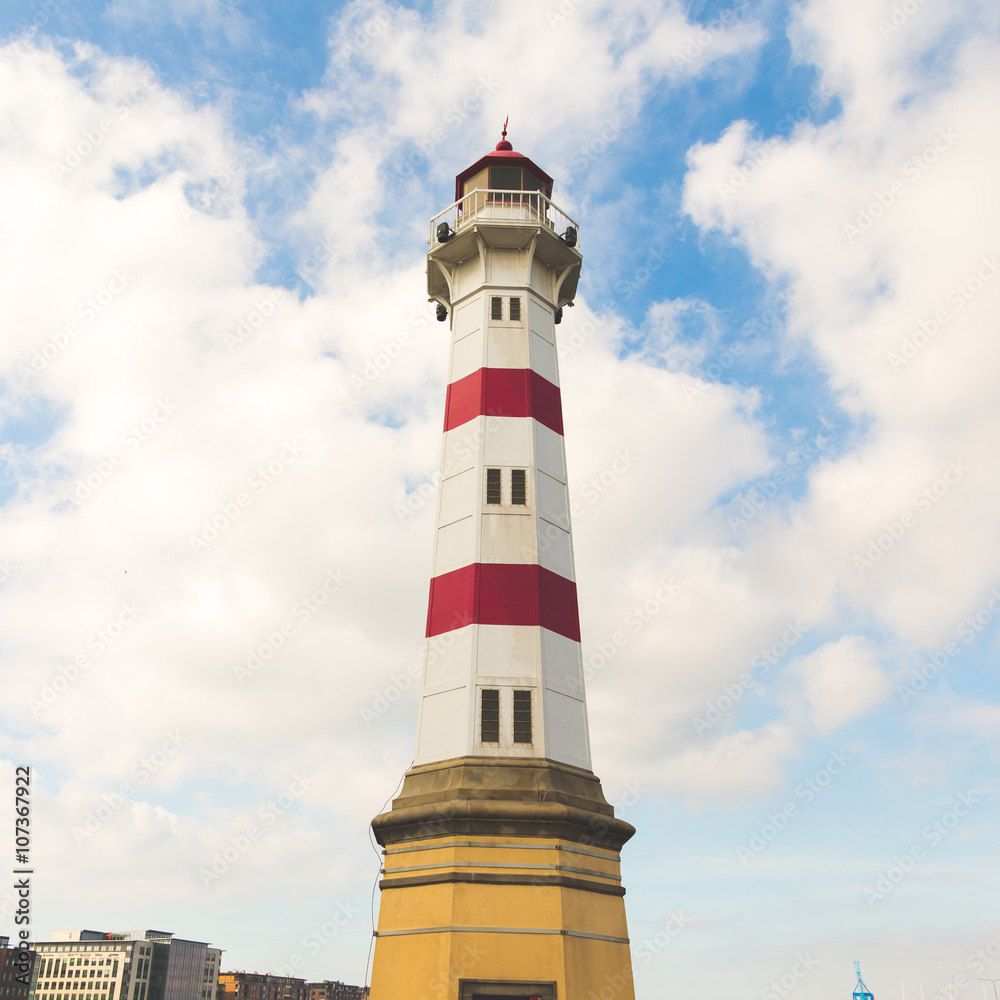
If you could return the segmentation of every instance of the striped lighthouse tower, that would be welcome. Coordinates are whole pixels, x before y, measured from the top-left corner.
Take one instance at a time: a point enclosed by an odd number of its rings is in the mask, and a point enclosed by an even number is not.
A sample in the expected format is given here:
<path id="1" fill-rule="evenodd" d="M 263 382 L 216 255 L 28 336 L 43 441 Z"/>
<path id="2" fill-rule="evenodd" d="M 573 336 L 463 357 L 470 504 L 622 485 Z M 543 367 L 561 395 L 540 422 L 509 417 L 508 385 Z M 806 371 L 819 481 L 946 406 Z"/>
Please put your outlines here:
<path id="1" fill-rule="evenodd" d="M 633 1000 L 619 851 L 635 830 L 613 813 L 591 768 L 556 346 L 556 327 L 576 291 L 581 265 L 577 224 L 551 202 L 552 179 L 506 140 L 456 178 L 456 202 L 431 221 L 427 290 L 451 331 L 450 363 L 416 754 L 393 806 L 371 824 L 385 855 L 371 1000 L 529 1000 L 590 1000 L 593 995 Z"/>

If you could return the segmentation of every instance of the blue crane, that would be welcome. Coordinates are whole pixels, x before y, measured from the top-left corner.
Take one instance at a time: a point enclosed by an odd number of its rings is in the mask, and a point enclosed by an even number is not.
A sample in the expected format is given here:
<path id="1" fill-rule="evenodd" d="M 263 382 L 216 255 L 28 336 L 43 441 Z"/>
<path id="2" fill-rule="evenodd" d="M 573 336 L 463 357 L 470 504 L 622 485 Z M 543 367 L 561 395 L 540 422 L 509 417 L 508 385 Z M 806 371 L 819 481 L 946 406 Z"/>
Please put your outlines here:
<path id="1" fill-rule="evenodd" d="M 861 974 L 859 961 L 855 961 L 854 964 L 857 977 L 857 983 L 853 995 L 853 1000 L 874 1000 L 874 996 L 864 983 Z"/>

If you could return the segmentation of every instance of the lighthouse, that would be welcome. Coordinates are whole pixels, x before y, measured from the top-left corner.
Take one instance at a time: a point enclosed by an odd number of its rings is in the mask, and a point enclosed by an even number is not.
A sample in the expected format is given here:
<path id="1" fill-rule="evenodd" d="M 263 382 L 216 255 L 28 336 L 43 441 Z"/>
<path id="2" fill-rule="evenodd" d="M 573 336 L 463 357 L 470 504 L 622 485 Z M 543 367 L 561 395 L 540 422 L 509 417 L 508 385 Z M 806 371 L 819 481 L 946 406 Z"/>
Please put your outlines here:
<path id="1" fill-rule="evenodd" d="M 385 856 L 371 986 L 371 1000 L 590 1000 L 595 996 L 634 1000 L 619 851 L 635 829 L 615 816 L 591 767 L 557 353 L 557 326 L 575 296 L 582 262 L 577 223 L 552 202 L 552 178 L 506 140 L 506 125 L 499 145 L 456 177 L 455 202 L 431 220 L 427 266 L 428 294 L 450 329 L 450 358 L 416 750 L 399 795 L 371 825 Z"/>

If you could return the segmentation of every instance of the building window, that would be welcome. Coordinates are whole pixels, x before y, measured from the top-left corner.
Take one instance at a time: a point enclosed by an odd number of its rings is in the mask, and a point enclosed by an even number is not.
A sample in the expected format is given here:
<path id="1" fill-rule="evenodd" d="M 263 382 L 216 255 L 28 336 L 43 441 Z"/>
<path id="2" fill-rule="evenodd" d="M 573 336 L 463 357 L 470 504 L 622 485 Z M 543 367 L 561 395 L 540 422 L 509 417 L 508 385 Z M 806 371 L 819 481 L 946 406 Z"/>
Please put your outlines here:
<path id="1" fill-rule="evenodd" d="M 526 489 L 526 470 L 522 469 L 514 469 L 511 473 L 511 505 L 526 505 L 527 500 Z"/>
<path id="2" fill-rule="evenodd" d="M 512 321 L 520 321 L 521 317 L 521 301 L 519 297 L 512 297 L 509 301 L 509 319 Z"/>
<path id="3" fill-rule="evenodd" d="M 502 320 L 502 297 L 498 296 L 491 297 L 491 320 Z"/>
<path id="4" fill-rule="evenodd" d="M 500 738 L 499 729 L 499 699 L 500 693 L 498 689 L 484 689 L 481 693 L 481 743 L 499 743 Z"/>
<path id="5" fill-rule="evenodd" d="M 532 744 L 532 692 L 528 690 L 514 690 L 513 695 L 513 743 L 518 744 Z"/>
<path id="6" fill-rule="evenodd" d="M 502 491 L 501 470 L 498 468 L 488 468 L 486 471 L 486 503 L 489 505 L 500 505 L 502 502 Z"/>

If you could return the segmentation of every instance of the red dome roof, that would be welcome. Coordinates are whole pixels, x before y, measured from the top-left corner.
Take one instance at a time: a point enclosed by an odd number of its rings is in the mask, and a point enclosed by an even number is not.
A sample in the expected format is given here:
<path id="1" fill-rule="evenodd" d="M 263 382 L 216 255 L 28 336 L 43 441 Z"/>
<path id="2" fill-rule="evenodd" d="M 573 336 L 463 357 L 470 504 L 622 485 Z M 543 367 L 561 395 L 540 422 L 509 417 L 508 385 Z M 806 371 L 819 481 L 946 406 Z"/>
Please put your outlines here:
<path id="1" fill-rule="evenodd" d="M 546 197 L 552 198 L 553 179 L 526 156 L 514 150 L 509 140 L 503 139 L 497 145 L 494 151 L 484 156 L 462 172 L 456 178 L 456 202 L 462 198 L 462 188 L 465 181 L 490 165 L 502 166 L 510 166 L 519 165 L 531 171 L 543 184 L 543 190 Z"/>

